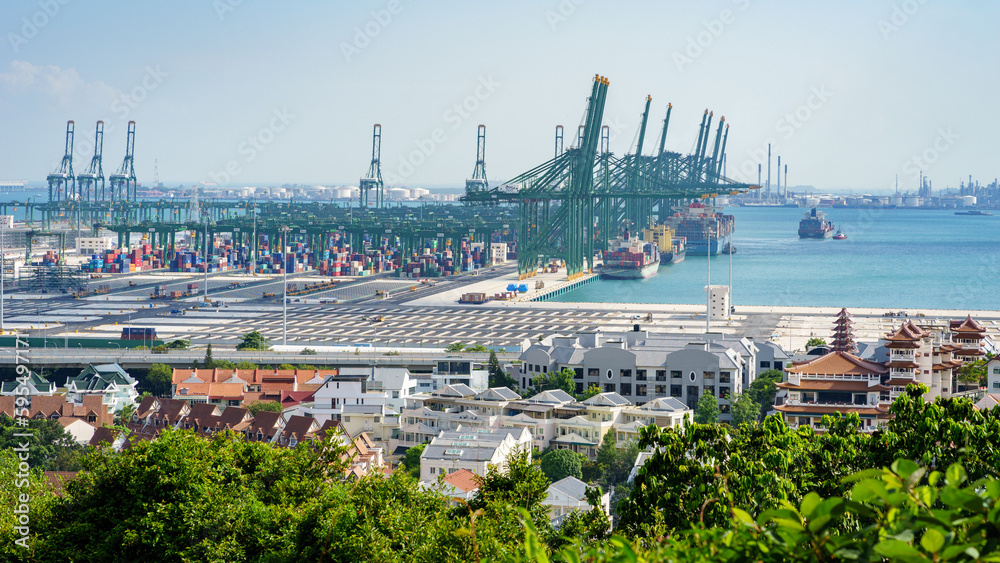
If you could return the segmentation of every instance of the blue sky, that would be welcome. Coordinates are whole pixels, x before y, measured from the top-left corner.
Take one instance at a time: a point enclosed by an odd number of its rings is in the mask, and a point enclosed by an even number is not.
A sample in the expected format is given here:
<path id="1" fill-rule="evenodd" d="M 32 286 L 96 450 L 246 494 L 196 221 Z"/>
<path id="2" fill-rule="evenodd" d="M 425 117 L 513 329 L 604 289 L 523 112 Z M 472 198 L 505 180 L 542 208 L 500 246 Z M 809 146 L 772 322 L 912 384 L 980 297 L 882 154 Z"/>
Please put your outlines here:
<path id="1" fill-rule="evenodd" d="M 136 168 L 141 182 L 152 183 L 155 158 L 164 184 L 214 182 L 236 186 L 290 183 L 353 184 L 368 169 L 372 123 L 383 124 L 383 173 L 391 183 L 419 186 L 460 185 L 473 171 L 477 124 L 487 125 L 487 171 L 492 182 L 512 177 L 552 157 L 554 125 L 564 124 L 569 138 L 580 123 L 594 73 L 610 78 L 605 119 L 614 132 L 612 150 L 619 154 L 632 150 L 646 94 L 654 97 L 646 139 L 657 139 L 668 101 L 674 105 L 667 148 L 690 153 L 704 108 L 730 123 L 727 175 L 752 182 L 769 140 L 788 166 L 788 182 L 825 189 L 887 190 L 898 174 L 901 189 L 915 189 L 920 169 L 941 189 L 968 177 L 991 182 L 999 173 L 995 154 L 998 35 L 992 30 L 1000 4 L 983 0 L 805 1 L 720 0 L 697 2 L 574 0 L 479 2 L 400 0 L 365 2 L 330 1 L 192 0 L 155 1 L 5 0 L 0 6 L 0 126 L 0 178 L 42 181 L 60 159 L 66 120 L 77 122 L 75 169 L 82 170 L 91 157 L 94 122 L 105 120 L 104 169 L 108 175 L 122 162 L 127 120 L 137 121 Z"/>

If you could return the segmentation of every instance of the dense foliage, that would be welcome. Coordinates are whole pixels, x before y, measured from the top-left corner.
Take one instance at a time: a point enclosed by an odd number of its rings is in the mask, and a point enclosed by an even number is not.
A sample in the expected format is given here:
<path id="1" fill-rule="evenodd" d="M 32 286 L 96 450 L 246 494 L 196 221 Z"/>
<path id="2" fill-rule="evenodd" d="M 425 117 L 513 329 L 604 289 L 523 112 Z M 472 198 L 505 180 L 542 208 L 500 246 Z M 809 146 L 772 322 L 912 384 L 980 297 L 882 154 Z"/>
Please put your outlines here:
<path id="1" fill-rule="evenodd" d="M 271 350 L 270 341 L 258 331 L 255 330 L 243 335 L 240 342 L 236 347 L 237 350 L 258 351 L 264 351 Z"/>
<path id="2" fill-rule="evenodd" d="M 825 419 L 826 433 L 789 428 L 779 415 L 739 426 L 687 424 L 675 429 L 643 428 L 640 444 L 617 449 L 612 438 L 602 442 L 595 460 L 581 464 L 584 479 L 594 484 L 615 483 L 618 520 L 610 538 L 607 515 L 596 509 L 574 513 L 553 529 L 544 500 L 550 479 L 525 452 L 507 459 L 507 471 L 492 467 L 468 505 L 419 486 L 406 470 L 344 482 L 340 448 L 329 442 L 287 449 L 246 441 L 238 435 L 220 434 L 207 439 L 188 431 L 165 430 L 155 442 L 139 441 L 125 451 L 93 450 L 82 459 L 84 470 L 58 497 L 47 491 L 35 459 L 22 489 L 15 487 L 18 460 L 13 450 L 0 451 L 0 561 L 540 561 L 650 562 L 655 561 L 1000 561 L 1000 449 L 1000 410 L 976 411 L 966 399 L 940 399 L 928 405 L 919 397 L 923 389 L 912 388 L 892 405 L 893 419 L 875 432 L 863 432 L 857 416 Z M 29 550 L 16 545 L 17 492 L 31 490 Z M 640 447 L 654 449 L 632 485 L 623 482 Z M 596 486 L 587 492 L 593 504 L 600 493 Z"/>

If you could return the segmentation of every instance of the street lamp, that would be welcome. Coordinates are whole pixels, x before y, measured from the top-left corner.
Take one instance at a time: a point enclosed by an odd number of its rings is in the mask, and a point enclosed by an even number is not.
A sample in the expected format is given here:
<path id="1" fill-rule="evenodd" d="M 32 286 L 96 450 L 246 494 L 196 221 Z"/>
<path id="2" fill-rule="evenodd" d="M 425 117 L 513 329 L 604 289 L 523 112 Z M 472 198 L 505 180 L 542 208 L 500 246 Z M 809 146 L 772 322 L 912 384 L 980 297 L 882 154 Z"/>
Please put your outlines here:
<path id="1" fill-rule="evenodd" d="M 283 232 L 282 254 L 283 264 L 283 298 L 282 303 L 283 307 L 282 330 L 283 342 L 283 346 L 287 346 L 287 272 L 288 268 L 287 251 L 287 233 L 289 232 L 290 228 L 286 226 L 281 229 Z"/>

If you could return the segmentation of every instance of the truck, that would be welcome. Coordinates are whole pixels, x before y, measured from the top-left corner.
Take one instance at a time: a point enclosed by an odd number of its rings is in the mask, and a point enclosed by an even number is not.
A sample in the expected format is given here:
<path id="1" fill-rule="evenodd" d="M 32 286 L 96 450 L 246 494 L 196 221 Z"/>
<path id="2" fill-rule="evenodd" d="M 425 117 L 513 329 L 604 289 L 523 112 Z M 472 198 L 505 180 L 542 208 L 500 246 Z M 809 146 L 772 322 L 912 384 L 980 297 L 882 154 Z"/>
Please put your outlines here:
<path id="1" fill-rule="evenodd" d="M 150 341 L 157 340 L 156 327 L 126 327 L 122 329 L 120 340 L 137 340 Z"/>

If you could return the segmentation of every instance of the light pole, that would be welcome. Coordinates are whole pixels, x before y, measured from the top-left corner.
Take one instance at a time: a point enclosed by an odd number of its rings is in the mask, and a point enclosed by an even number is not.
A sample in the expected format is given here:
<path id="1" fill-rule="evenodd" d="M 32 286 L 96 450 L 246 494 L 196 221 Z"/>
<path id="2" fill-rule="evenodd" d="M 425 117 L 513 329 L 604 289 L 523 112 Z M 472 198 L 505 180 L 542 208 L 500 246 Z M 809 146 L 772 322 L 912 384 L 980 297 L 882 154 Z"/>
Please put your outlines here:
<path id="1" fill-rule="evenodd" d="M 711 253 L 712 233 L 710 230 L 708 234 L 707 257 L 707 275 L 708 277 L 706 289 L 706 334 L 710 332 L 711 300 Z"/>
<path id="2" fill-rule="evenodd" d="M 204 272 L 204 301 L 208 303 L 208 269 L 209 251 L 208 228 L 208 218 L 206 214 L 205 219 L 205 241 L 204 245 L 205 249 Z"/>
<path id="3" fill-rule="evenodd" d="M 282 303 L 283 307 L 282 330 L 283 342 L 283 346 L 287 346 L 287 271 L 288 267 L 287 252 L 287 234 L 290 229 L 287 226 L 282 228 L 283 234 L 282 252 L 283 266 L 283 299 Z"/>
<path id="4" fill-rule="evenodd" d="M 0 222 L 0 334 L 4 334 L 4 291 L 5 269 L 5 256 L 4 237 L 3 224 Z"/>

